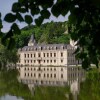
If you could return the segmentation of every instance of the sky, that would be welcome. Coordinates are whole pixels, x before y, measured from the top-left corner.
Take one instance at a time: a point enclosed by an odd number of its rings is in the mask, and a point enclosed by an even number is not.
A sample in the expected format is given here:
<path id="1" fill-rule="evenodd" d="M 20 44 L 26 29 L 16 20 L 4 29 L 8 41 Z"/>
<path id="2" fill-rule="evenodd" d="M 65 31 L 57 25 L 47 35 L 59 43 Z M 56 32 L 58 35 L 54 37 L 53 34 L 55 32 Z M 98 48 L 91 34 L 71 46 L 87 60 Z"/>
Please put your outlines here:
<path id="1" fill-rule="evenodd" d="M 2 15 L 2 20 L 6 14 L 11 11 L 11 7 L 13 3 L 17 1 L 18 0 L 1 0 L 0 3 L 0 11 Z M 66 17 L 61 16 L 61 15 L 57 18 L 52 15 L 51 15 L 49 19 L 45 19 L 43 23 L 49 22 L 52 21 L 57 21 L 55 22 L 63 21 L 63 22 L 68 20 L 68 15 L 64 16 Z M 3 31 L 5 32 L 8 31 L 11 25 L 10 23 L 5 23 L 7 22 L 3 21 L 3 26 L 4 26 L 2 30 Z M 27 25 L 28 24 L 18 22 L 17 23 L 19 26 L 21 28 Z M 33 23 L 31 24 L 35 24 L 34 21 L 34 20 L 37 16 L 36 15 L 33 19 Z"/>

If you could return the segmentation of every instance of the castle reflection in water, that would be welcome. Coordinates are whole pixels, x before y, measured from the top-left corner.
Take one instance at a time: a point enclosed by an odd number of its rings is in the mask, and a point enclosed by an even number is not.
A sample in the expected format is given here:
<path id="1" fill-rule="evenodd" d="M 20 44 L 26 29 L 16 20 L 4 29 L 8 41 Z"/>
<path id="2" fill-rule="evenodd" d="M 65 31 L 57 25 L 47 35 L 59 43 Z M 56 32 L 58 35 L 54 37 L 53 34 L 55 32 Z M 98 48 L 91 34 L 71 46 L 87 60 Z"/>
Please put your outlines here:
<path id="1" fill-rule="evenodd" d="M 76 47 L 71 45 L 72 44 L 37 44 L 35 40 L 34 35 L 31 35 L 28 45 L 29 46 L 24 46 L 24 47 L 19 49 L 18 52 L 20 59 L 18 63 L 17 64 L 17 69 L 18 69 L 20 73 L 19 80 L 20 81 L 26 84 L 33 85 L 54 85 L 62 86 L 67 84 L 68 85 L 69 85 L 75 81 L 78 80 L 78 82 L 81 82 L 85 77 L 85 71 L 79 66 L 81 63 L 81 61 L 75 59 L 75 54 L 74 54 Z"/>

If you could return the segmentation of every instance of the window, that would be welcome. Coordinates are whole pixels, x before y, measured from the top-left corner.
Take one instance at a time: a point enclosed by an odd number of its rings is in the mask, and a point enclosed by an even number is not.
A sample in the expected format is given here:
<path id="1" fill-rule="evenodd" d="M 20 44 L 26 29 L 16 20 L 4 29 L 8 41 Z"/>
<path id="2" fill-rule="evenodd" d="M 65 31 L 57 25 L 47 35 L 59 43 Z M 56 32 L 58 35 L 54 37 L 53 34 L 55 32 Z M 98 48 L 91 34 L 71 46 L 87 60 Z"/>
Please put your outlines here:
<path id="1" fill-rule="evenodd" d="M 47 53 L 47 57 L 49 57 L 49 53 Z"/>
<path id="2" fill-rule="evenodd" d="M 49 60 L 47 60 L 47 63 L 49 63 Z"/>
<path id="3" fill-rule="evenodd" d="M 63 71 L 63 68 L 61 68 L 61 71 Z"/>
<path id="4" fill-rule="evenodd" d="M 56 78 L 56 74 L 54 74 L 54 78 Z"/>
<path id="5" fill-rule="evenodd" d="M 26 73 L 23 75 L 26 76 Z"/>
<path id="6" fill-rule="evenodd" d="M 23 61 L 26 63 L 26 60 Z"/>
<path id="7" fill-rule="evenodd" d="M 50 50 L 50 47 L 47 47 L 48 50 Z"/>
<path id="8" fill-rule="evenodd" d="M 29 60 L 26 61 L 29 63 Z"/>
<path id="9" fill-rule="evenodd" d="M 64 46 L 63 46 L 60 48 L 64 49 Z"/>
<path id="10" fill-rule="evenodd" d="M 45 54 L 44 52 L 44 56 L 45 58 Z"/>
<path id="11" fill-rule="evenodd" d="M 38 75 L 39 79 L 41 76 L 40 72 Z"/>
<path id="12" fill-rule="evenodd" d="M 45 59 L 44 62 L 45 64 Z"/>
<path id="13" fill-rule="evenodd" d="M 34 58 L 36 56 L 34 53 Z"/>
<path id="14" fill-rule="evenodd" d="M 51 77 L 52 79 L 52 75 L 51 73 Z"/>
<path id="15" fill-rule="evenodd" d="M 52 53 L 50 53 L 50 57 L 52 57 Z"/>
<path id="16" fill-rule="evenodd" d="M 31 57 L 32 59 L 32 55 L 31 53 Z"/>
<path id="17" fill-rule="evenodd" d="M 63 63 L 63 60 L 61 58 L 61 63 Z"/>
<path id="18" fill-rule="evenodd" d="M 47 74 L 47 77 L 49 77 L 49 74 Z"/>
<path id="19" fill-rule="evenodd" d="M 47 68 L 47 71 L 49 71 L 49 68 Z"/>
<path id="20" fill-rule="evenodd" d="M 27 55 L 29 59 L 29 54 L 27 54 Z"/>
<path id="21" fill-rule="evenodd" d="M 32 72 L 32 67 L 31 70 Z"/>
<path id="22" fill-rule="evenodd" d="M 20 64 L 20 59 L 19 62 Z"/>
<path id="23" fill-rule="evenodd" d="M 36 61 L 37 60 L 34 60 L 34 64 Z"/>
<path id="24" fill-rule="evenodd" d="M 31 72 L 31 76 L 32 78 L 32 74 Z"/>
<path id="25" fill-rule="evenodd" d="M 54 57 L 56 57 L 56 53 L 54 53 Z"/>
<path id="26" fill-rule="evenodd" d="M 55 50 L 57 50 L 57 47 L 55 45 Z"/>
<path id="27" fill-rule="evenodd" d="M 41 57 L 40 53 L 38 53 L 38 57 Z"/>
<path id="28" fill-rule="evenodd" d="M 43 47 L 41 47 L 41 50 L 43 50 Z"/>
<path id="29" fill-rule="evenodd" d="M 51 70 L 52 72 L 52 67 Z"/>
<path id="30" fill-rule="evenodd" d="M 61 51 L 61 57 L 63 57 L 63 53 Z"/>
<path id="31" fill-rule="evenodd" d="M 24 54 L 25 59 L 26 58 L 26 54 Z"/>
<path id="32" fill-rule="evenodd" d="M 28 75 L 29 77 L 29 72 Z"/>
<path id="33" fill-rule="evenodd" d="M 63 74 L 61 74 L 61 78 L 63 78 Z"/>
<path id="34" fill-rule="evenodd" d="M 52 60 L 49 61 L 52 63 Z"/>
<path id="35" fill-rule="evenodd" d="M 34 72 L 34 77 L 36 77 L 36 74 Z"/>
<path id="36" fill-rule="evenodd" d="M 56 63 L 56 60 L 54 60 L 54 63 Z"/>
<path id="37" fill-rule="evenodd" d="M 26 70 L 26 68 L 23 69 Z"/>
<path id="38" fill-rule="evenodd" d="M 32 59 L 31 62 L 32 64 Z"/>
<path id="39" fill-rule="evenodd" d="M 52 50 L 53 48 L 54 47 L 49 48 Z"/>
<path id="40" fill-rule="evenodd" d="M 34 72 L 36 69 L 37 68 L 34 68 Z"/>
<path id="41" fill-rule="evenodd" d="M 45 73 L 44 76 L 45 78 Z"/>
<path id="42" fill-rule="evenodd" d="M 56 71 L 56 68 L 54 68 L 54 71 Z"/>
<path id="43" fill-rule="evenodd" d="M 39 59 L 37 60 L 40 65 L 41 61 L 41 60 Z"/>

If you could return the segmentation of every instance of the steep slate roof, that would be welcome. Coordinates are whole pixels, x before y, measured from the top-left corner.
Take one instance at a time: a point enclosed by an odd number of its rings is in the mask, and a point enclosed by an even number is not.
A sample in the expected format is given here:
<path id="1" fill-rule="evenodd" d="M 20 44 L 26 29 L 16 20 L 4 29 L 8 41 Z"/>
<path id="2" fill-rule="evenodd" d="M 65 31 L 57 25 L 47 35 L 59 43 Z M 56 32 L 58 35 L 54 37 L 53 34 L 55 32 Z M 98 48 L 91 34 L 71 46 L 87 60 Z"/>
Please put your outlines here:
<path id="1" fill-rule="evenodd" d="M 67 46 L 67 44 L 36 44 L 38 45 L 30 46 L 25 46 L 20 50 L 23 51 L 30 51 L 43 50 L 56 50 L 67 49 L 68 44 Z"/>
<path id="2" fill-rule="evenodd" d="M 36 44 L 36 42 L 34 46 L 24 46 L 24 47 L 19 49 L 19 51 L 30 51 L 43 50 L 58 50 L 67 49 L 71 49 L 73 47 L 69 44 Z M 30 38 L 29 42 L 33 42 L 34 43 L 35 42 L 35 38 L 33 34 L 32 34 Z"/>

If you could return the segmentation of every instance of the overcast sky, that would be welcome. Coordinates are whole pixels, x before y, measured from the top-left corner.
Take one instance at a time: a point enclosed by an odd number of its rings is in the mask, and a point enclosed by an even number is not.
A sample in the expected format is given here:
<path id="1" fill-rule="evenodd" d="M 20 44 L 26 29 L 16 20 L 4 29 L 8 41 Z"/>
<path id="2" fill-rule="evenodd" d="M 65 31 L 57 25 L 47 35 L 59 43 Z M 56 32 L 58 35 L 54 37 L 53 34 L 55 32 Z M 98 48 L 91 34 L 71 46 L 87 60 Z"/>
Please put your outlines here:
<path id="1" fill-rule="evenodd" d="M 8 11 L 9 12 L 10 12 L 12 4 L 18 0 L 1 0 L 0 3 L 0 11 L 2 14 L 2 20 Z M 60 16 L 57 18 L 53 16 L 52 16 L 47 20 L 48 19 L 44 20 L 44 24 L 46 22 L 54 21 L 58 22 L 59 21 L 66 21 L 68 19 L 68 15 L 64 16 L 66 17 Z M 3 30 L 4 31 L 5 31 L 9 30 L 10 24 L 3 21 L 3 27 L 4 25 Z M 28 24 L 22 23 L 18 23 L 18 24 L 21 28 L 27 25 Z M 35 24 L 34 21 L 33 24 Z"/>

